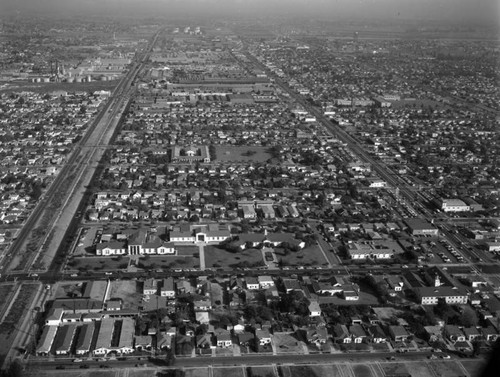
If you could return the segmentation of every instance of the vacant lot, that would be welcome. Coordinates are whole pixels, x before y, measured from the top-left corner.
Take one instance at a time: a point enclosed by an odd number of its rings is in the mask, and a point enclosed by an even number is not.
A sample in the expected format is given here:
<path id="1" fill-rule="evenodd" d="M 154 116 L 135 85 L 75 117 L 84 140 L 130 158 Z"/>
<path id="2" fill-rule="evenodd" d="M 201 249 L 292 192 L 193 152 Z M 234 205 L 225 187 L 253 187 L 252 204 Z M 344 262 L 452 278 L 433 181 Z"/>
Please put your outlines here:
<path id="1" fill-rule="evenodd" d="M 191 369 L 188 369 L 184 370 L 185 376 L 186 377 L 209 377 L 209 372 L 208 368 L 195 368 Z"/>
<path id="2" fill-rule="evenodd" d="M 124 257 L 74 257 L 68 264 L 69 268 L 75 270 L 79 270 L 80 272 L 91 271 L 114 271 L 120 269 L 126 269 L 128 264 L 128 258 Z"/>
<path id="3" fill-rule="evenodd" d="M 392 363 L 388 363 L 380 364 L 380 365 L 384 372 L 386 376 L 391 375 L 395 375 L 402 374 L 400 375 L 408 374 L 410 373 L 405 363 L 394 363 L 390 362 Z"/>
<path id="4" fill-rule="evenodd" d="M 266 161 L 272 157 L 267 151 L 269 149 L 265 147 L 245 146 L 239 147 L 235 146 L 216 146 L 216 161 L 227 162 L 262 162 Z"/>
<path id="5" fill-rule="evenodd" d="M 124 280 L 125 281 L 112 281 L 110 290 L 109 299 L 115 299 L 120 298 L 122 299 L 124 308 L 136 309 L 140 303 L 141 297 L 141 292 L 138 288 L 137 282 Z"/>
<path id="6" fill-rule="evenodd" d="M 260 377 L 275 376 L 277 377 L 272 366 L 255 366 L 253 367 L 247 367 L 246 370 L 247 377 Z"/>
<path id="7" fill-rule="evenodd" d="M 463 371 L 458 362 L 454 361 L 434 361 L 429 363 L 432 370 L 435 376 L 440 377 L 455 377 L 463 374 Z"/>
<path id="8" fill-rule="evenodd" d="M 373 295 L 369 293 L 365 292 L 359 292 L 359 300 L 355 301 L 351 301 L 340 298 L 336 296 L 322 296 L 318 297 L 319 304 L 325 304 L 342 305 L 346 306 L 357 305 L 375 305 L 378 303 L 378 299 Z"/>
<path id="9" fill-rule="evenodd" d="M 353 364 L 351 366 L 355 376 L 358 377 L 372 377 L 373 375 L 372 370 L 369 365 L 361 364 Z"/>
<path id="10" fill-rule="evenodd" d="M 243 369 L 244 368 L 238 367 L 221 368 L 223 367 L 219 368 L 214 368 L 213 371 L 213 377 L 245 377 Z"/>
<path id="11" fill-rule="evenodd" d="M 284 377 L 301 377 L 305 376 L 310 377 L 342 377 L 342 374 L 336 365 L 308 365 L 306 366 L 298 366 L 282 367 L 281 369 Z"/>
<path id="12" fill-rule="evenodd" d="M 475 377 L 479 376 L 482 370 L 485 365 L 485 361 L 483 360 L 463 360 L 465 361 L 461 361 L 462 366 L 465 368 L 471 377 Z"/>
<path id="13" fill-rule="evenodd" d="M 297 339 L 290 335 L 285 333 L 275 333 L 272 337 L 275 348 L 277 353 L 303 353 L 304 351 L 303 342 L 298 341 Z"/>
<path id="14" fill-rule="evenodd" d="M 0 298 L 1 296 L 2 300 L 0 300 L 0 312 L 1 314 L 4 309 L 4 305 L 5 307 L 8 303 L 5 300 L 8 296 L 12 290 L 14 286 L 13 284 L 4 284 L 0 286 Z"/>
<path id="15" fill-rule="evenodd" d="M 282 260 L 283 265 L 294 266 L 327 266 L 328 264 L 325 258 L 320 249 L 317 245 L 316 245 L 299 250 L 300 251 L 295 252 L 290 252 L 285 255 L 283 249 L 279 248 L 275 248 L 275 253 L 278 260 Z"/>
<path id="16" fill-rule="evenodd" d="M 129 369 L 127 374 L 125 374 L 129 377 L 152 377 L 156 376 L 156 370 L 151 369 L 149 370 L 139 370 Z"/>
<path id="17" fill-rule="evenodd" d="M 213 245 L 209 245 L 205 247 L 205 253 L 206 267 L 234 267 L 239 264 L 245 262 L 249 264 L 247 265 L 252 265 L 256 263 L 262 263 L 263 261 L 262 254 L 260 250 L 254 249 L 248 249 L 233 253 Z"/>

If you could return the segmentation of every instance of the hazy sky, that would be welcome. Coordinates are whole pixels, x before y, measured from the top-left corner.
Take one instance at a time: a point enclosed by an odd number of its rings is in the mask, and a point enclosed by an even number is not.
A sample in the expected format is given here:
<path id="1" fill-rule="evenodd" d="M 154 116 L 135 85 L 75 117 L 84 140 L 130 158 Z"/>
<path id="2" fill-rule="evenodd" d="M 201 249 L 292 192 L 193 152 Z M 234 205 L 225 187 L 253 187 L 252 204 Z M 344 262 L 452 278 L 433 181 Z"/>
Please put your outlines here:
<path id="1" fill-rule="evenodd" d="M 164 16 L 181 14 L 195 16 L 220 14 L 255 15 L 321 15 L 327 18 L 364 18 L 409 19 L 454 20 L 465 23 L 472 22 L 485 22 L 498 24 L 500 19 L 499 0 L 0 0 L 0 14 L 16 11 L 23 13 L 43 12 L 56 15 L 72 13 L 76 15 L 88 13 L 112 15 L 139 15 Z"/>

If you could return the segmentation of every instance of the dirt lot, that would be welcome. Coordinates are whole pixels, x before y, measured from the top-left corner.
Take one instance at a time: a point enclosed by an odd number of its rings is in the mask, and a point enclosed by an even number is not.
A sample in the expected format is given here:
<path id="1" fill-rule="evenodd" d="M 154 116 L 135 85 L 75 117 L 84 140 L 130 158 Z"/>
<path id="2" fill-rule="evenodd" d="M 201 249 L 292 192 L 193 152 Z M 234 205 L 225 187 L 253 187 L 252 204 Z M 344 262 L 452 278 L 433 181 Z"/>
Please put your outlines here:
<path id="1" fill-rule="evenodd" d="M 122 281 L 112 281 L 111 284 L 109 299 L 117 298 L 121 298 L 123 302 L 123 307 L 129 309 L 137 309 L 141 300 L 142 295 L 136 281 L 129 281 L 126 280 Z"/>
<path id="2" fill-rule="evenodd" d="M 262 162 L 266 161 L 272 157 L 267 151 L 268 148 L 264 147 L 260 147 L 244 146 L 240 147 L 232 146 L 216 146 L 216 161 L 227 162 L 237 162 L 239 161 L 247 163 L 250 162 Z"/>
<path id="3" fill-rule="evenodd" d="M 251 264 L 263 261 L 262 254 L 260 250 L 252 249 L 247 249 L 237 253 L 232 253 L 220 248 L 210 245 L 205 247 L 205 253 L 206 267 L 230 267 L 244 261 L 248 262 L 248 264 Z"/>
<path id="4" fill-rule="evenodd" d="M 74 296 L 78 297 L 81 296 L 82 292 L 83 285 L 83 281 L 79 282 L 61 282 L 54 285 L 53 291 L 54 293 L 52 297 L 54 298 L 63 297 L 69 297 Z"/>

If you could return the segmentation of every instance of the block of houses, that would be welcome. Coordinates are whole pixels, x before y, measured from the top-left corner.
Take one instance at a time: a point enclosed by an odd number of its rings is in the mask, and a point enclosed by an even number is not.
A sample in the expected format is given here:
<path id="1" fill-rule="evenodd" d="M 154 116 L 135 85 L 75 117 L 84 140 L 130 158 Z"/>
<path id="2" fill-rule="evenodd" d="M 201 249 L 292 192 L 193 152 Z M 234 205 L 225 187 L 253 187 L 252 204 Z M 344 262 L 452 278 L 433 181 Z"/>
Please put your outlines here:
<path id="1" fill-rule="evenodd" d="M 489 327 L 485 327 L 481 328 L 481 330 L 482 336 L 484 340 L 492 342 L 496 342 L 499 337 L 498 331 L 492 326 L 487 326 Z"/>
<path id="2" fill-rule="evenodd" d="M 307 329 L 306 334 L 307 341 L 310 343 L 323 344 L 325 344 L 328 338 L 328 333 L 326 328 L 321 326 L 312 326 Z"/>
<path id="3" fill-rule="evenodd" d="M 252 277 L 250 276 L 245 278 L 245 281 L 247 289 L 252 290 L 256 290 L 260 289 L 260 285 L 258 280 L 256 277 Z"/>
<path id="4" fill-rule="evenodd" d="M 237 335 L 238 341 L 241 346 L 247 347 L 252 346 L 254 342 L 255 336 L 254 334 L 250 332 L 245 331 L 241 333 L 238 333 Z"/>
<path id="5" fill-rule="evenodd" d="M 144 295 L 156 295 L 158 290 L 157 283 L 155 279 L 151 278 L 144 281 L 143 292 Z"/>
<path id="6" fill-rule="evenodd" d="M 338 343 L 351 343 L 352 341 L 352 337 L 347 327 L 347 326 L 340 324 L 336 324 L 333 328 L 333 333 L 334 341 Z"/>
<path id="7" fill-rule="evenodd" d="M 462 331 L 463 331 L 464 334 L 467 341 L 472 342 L 481 338 L 483 336 L 482 335 L 479 329 L 475 327 L 464 327 Z"/>
<path id="8" fill-rule="evenodd" d="M 374 325 L 368 327 L 368 332 L 373 343 L 385 343 L 388 339 L 387 335 L 385 333 L 382 328 L 378 323 Z"/>
<path id="9" fill-rule="evenodd" d="M 458 342 L 456 341 L 462 342 L 466 341 L 466 338 L 463 332 L 458 326 L 454 325 L 445 325 L 443 332 L 444 336 L 449 340 L 453 342 Z"/>
<path id="10" fill-rule="evenodd" d="M 318 301 L 312 300 L 311 300 L 308 308 L 311 317 L 317 317 L 321 316 L 322 312 Z"/>
<path id="11" fill-rule="evenodd" d="M 410 335 L 406 329 L 405 327 L 398 325 L 391 325 L 388 330 L 392 340 L 398 342 L 406 341 Z"/>
<path id="12" fill-rule="evenodd" d="M 263 346 L 271 343 L 271 336 L 268 329 L 257 329 L 256 332 L 256 338 L 261 346 Z"/>
<path id="13" fill-rule="evenodd" d="M 269 288 L 273 286 L 274 286 L 274 281 L 271 276 L 258 276 L 258 280 L 260 288 L 263 289 Z"/>
<path id="14" fill-rule="evenodd" d="M 174 280 L 171 276 L 167 278 L 163 279 L 162 284 L 160 291 L 161 296 L 164 297 L 171 298 L 175 298 L 176 293 L 175 288 Z"/>
<path id="15" fill-rule="evenodd" d="M 231 335 L 230 331 L 223 329 L 219 328 L 214 331 L 214 335 L 216 339 L 216 341 L 217 347 L 222 348 L 228 348 L 232 346 L 232 342 Z"/>
<path id="16" fill-rule="evenodd" d="M 212 334 L 206 333 L 201 335 L 196 336 L 196 347 L 202 349 L 210 349 L 215 348 L 214 342 L 212 338 Z"/>
<path id="17" fill-rule="evenodd" d="M 360 343 L 364 342 L 368 339 L 368 335 L 360 324 L 354 324 L 349 327 L 349 331 L 352 336 L 354 343 Z"/>

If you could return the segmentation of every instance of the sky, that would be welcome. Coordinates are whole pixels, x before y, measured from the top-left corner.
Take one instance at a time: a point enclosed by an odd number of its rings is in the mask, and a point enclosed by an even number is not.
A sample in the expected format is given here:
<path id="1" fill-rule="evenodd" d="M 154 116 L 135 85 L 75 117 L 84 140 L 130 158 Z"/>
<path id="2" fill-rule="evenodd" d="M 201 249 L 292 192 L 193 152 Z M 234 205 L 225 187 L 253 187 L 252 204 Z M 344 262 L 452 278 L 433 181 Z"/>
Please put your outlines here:
<path id="1" fill-rule="evenodd" d="M 499 0 L 0 0 L 0 13 L 39 14 L 65 15 L 70 14 L 75 15 L 96 14 L 124 16 L 174 16 L 178 15 L 189 16 L 237 15 L 260 16 L 273 15 L 296 16 L 315 16 L 320 15 L 325 18 L 390 19 L 406 19 L 455 21 L 459 23 L 481 23 L 496 24 L 500 22 Z"/>

